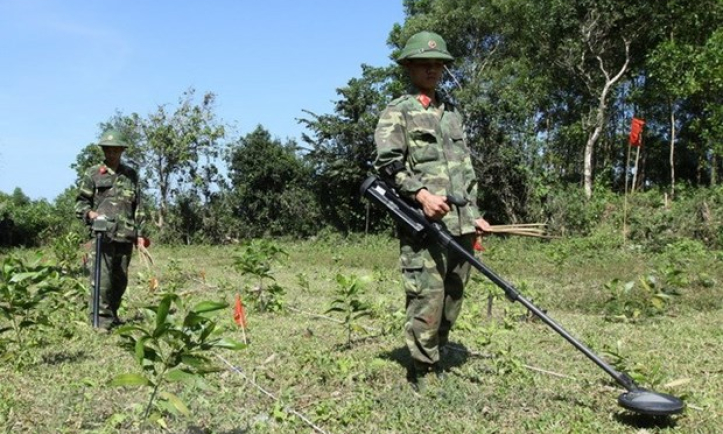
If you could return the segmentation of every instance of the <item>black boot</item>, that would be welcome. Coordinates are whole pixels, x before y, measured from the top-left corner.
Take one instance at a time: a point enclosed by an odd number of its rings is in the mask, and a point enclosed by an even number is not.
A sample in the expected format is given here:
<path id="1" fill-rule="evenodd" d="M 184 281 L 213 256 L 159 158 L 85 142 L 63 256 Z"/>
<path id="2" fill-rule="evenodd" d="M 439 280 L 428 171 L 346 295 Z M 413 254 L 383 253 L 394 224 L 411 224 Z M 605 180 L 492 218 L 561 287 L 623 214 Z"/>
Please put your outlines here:
<path id="1" fill-rule="evenodd" d="M 428 376 L 429 374 L 435 372 L 435 365 L 422 362 L 414 360 L 413 364 L 412 373 L 412 381 L 411 381 L 413 389 L 418 393 L 422 394 L 427 390 Z"/>
<path id="2" fill-rule="evenodd" d="M 125 321 L 120 318 L 117 313 L 117 311 L 113 311 L 112 314 L 112 322 L 113 326 L 119 326 L 125 324 Z"/>

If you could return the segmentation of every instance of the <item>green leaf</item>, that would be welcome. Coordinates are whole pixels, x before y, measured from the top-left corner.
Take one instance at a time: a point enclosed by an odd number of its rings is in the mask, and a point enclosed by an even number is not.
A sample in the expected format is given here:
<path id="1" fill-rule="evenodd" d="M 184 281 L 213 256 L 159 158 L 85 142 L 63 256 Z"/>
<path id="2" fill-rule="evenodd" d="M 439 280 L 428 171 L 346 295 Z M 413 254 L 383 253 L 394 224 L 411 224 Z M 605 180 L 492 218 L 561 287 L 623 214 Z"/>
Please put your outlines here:
<path id="1" fill-rule="evenodd" d="M 9 282 L 14 283 L 19 283 L 24 281 L 28 279 L 31 279 L 37 277 L 39 273 L 35 272 L 25 272 L 23 273 L 19 273 L 13 274 L 9 281 Z"/>
<path id="2" fill-rule="evenodd" d="M 226 338 L 224 338 L 219 340 L 212 343 L 214 347 L 227 349 L 234 350 L 239 350 L 243 349 L 248 346 L 242 342 Z"/>
<path id="3" fill-rule="evenodd" d="M 159 338 L 165 334 L 170 334 L 170 333 L 173 329 L 173 325 L 169 323 L 165 322 L 158 325 L 157 326 L 153 332 L 153 333 L 152 337 L 155 339 Z"/>
<path id="4" fill-rule="evenodd" d="M 150 380 L 143 376 L 136 374 L 128 373 L 126 374 L 121 374 L 115 377 L 111 380 L 109 384 L 113 386 L 152 386 L 153 384 Z"/>
<path id="5" fill-rule="evenodd" d="M 229 304 L 225 302 L 203 301 L 197 305 L 190 311 L 197 313 L 201 313 L 215 311 L 227 308 Z"/>
<path id="6" fill-rule="evenodd" d="M 209 321 L 210 322 L 206 326 L 202 331 L 200 336 L 199 339 L 201 342 L 205 342 L 213 333 L 216 328 L 216 323 Z"/>
<path id="7" fill-rule="evenodd" d="M 186 416 L 190 416 L 190 411 L 182 401 L 175 395 L 169 392 L 164 391 L 160 393 L 161 397 L 165 399 L 170 403 L 182 414 Z"/>
<path id="8" fill-rule="evenodd" d="M 665 300 L 658 297 L 654 297 L 651 299 L 651 303 L 656 309 L 661 310 L 665 307 Z"/>
<path id="9" fill-rule="evenodd" d="M 184 319 L 183 326 L 190 328 L 196 327 L 201 324 L 208 321 L 208 318 L 200 315 L 195 312 L 189 312 Z"/>
<path id="10" fill-rule="evenodd" d="M 171 302 L 171 296 L 165 296 L 161 301 L 156 312 L 156 330 L 159 330 L 166 321 L 168 314 L 170 310 Z"/>
<path id="11" fill-rule="evenodd" d="M 338 312 L 342 312 L 342 313 L 346 312 L 346 310 L 340 307 L 334 306 L 325 311 L 325 313 Z"/>
<path id="12" fill-rule="evenodd" d="M 181 356 L 182 362 L 187 365 L 196 368 L 200 368 L 204 366 L 208 363 L 208 360 L 205 356 L 186 354 Z"/>
<path id="13" fill-rule="evenodd" d="M 131 337 L 133 332 L 141 332 L 145 336 L 149 336 L 146 330 L 136 325 L 127 324 L 121 326 L 116 329 L 116 333 L 122 336 Z"/>
<path id="14" fill-rule="evenodd" d="M 189 384 L 193 384 L 201 377 L 197 375 L 182 369 L 175 369 L 168 371 L 166 379 L 172 382 L 179 382 Z"/>
<path id="15" fill-rule="evenodd" d="M 136 341 L 134 350 L 135 354 L 136 361 L 140 364 L 142 363 L 146 352 L 145 343 L 148 338 L 146 337 L 141 337 Z"/>

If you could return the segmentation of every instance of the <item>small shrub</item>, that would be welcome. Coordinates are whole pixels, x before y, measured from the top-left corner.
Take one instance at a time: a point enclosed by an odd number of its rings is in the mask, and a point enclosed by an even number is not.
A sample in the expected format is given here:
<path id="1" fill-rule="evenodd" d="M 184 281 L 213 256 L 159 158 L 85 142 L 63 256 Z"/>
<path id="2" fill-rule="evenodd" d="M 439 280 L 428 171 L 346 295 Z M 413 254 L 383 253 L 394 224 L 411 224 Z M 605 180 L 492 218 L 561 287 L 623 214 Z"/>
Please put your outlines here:
<path id="1" fill-rule="evenodd" d="M 359 297 L 363 292 L 364 282 L 355 276 L 345 276 L 337 273 L 336 280 L 338 285 L 336 293 L 337 298 L 332 301 L 332 305 L 325 313 L 340 312 L 343 316 L 343 323 L 347 332 L 347 346 L 349 349 L 352 345 L 352 331 L 361 329 L 357 322 L 360 318 L 371 315 L 371 311 L 368 305 L 360 300 Z"/>
<path id="2" fill-rule="evenodd" d="M 665 285 L 665 281 L 660 282 L 656 274 L 652 273 L 640 278 L 636 281 L 630 281 L 622 284 L 617 278 L 603 285 L 610 295 L 605 304 L 606 319 L 613 321 L 636 321 L 644 318 L 658 316 L 665 314 L 673 296 L 680 295 L 679 288 L 672 284 Z M 674 283 L 681 282 L 680 272 L 676 269 L 666 269 L 664 274 Z"/>
<path id="3" fill-rule="evenodd" d="M 0 264 L 0 320 L 0 349 L 4 353 L 3 358 L 13 360 L 17 367 L 24 366 L 30 348 L 42 342 L 30 338 L 30 331 L 42 326 L 49 326 L 52 301 L 55 295 L 61 292 L 65 286 L 64 278 L 58 272 L 56 267 L 42 263 L 43 256 L 39 253 L 32 262 L 27 263 L 12 255 L 4 258 Z"/>
<path id="4" fill-rule="evenodd" d="M 281 258 L 289 255 L 271 240 L 259 239 L 244 244 L 234 257 L 234 266 L 243 275 L 249 275 L 256 280 L 256 285 L 248 291 L 251 300 L 260 311 L 280 311 L 283 307 L 283 298 L 286 289 L 277 284 L 273 272 L 273 266 L 282 262 Z"/>
<path id="5" fill-rule="evenodd" d="M 110 384 L 116 386 L 137 386 L 150 388 L 151 392 L 143 417 L 165 427 L 164 413 L 189 415 L 189 409 L 178 397 L 164 388 L 167 383 L 182 383 L 188 385 L 198 385 L 204 375 L 220 370 L 212 364 L 209 354 L 212 350 L 221 349 L 241 350 L 247 345 L 219 336 L 215 321 L 208 317 L 209 313 L 228 308 L 228 304 L 224 302 L 203 301 L 192 308 L 182 317 L 170 313 L 172 304 L 176 305 L 176 312 L 182 309 L 181 298 L 173 294 L 165 294 L 158 305 L 148 306 L 145 309 L 151 321 L 143 325 L 126 325 L 116 330 L 123 340 L 121 346 L 133 355 L 141 370 L 142 374 L 128 373 L 116 376 Z"/>

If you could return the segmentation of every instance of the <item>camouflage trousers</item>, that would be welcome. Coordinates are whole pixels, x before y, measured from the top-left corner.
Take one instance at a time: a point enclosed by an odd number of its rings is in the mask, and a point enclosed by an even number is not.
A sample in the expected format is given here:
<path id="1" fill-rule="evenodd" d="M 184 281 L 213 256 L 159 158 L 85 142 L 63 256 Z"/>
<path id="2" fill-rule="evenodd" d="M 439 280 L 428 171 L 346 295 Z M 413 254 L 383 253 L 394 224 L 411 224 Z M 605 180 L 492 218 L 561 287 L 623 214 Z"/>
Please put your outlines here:
<path id="1" fill-rule="evenodd" d="M 456 252 L 429 241 L 416 240 L 410 236 L 402 235 L 400 239 L 400 262 L 403 278 L 403 284 L 406 295 L 406 314 L 405 335 L 406 343 L 414 361 L 429 364 L 439 362 L 439 348 L 447 343 L 450 331 L 460 312 L 462 305 L 464 288 L 469 278 L 471 266 L 463 257 Z M 454 237 L 458 243 L 471 253 L 475 234 Z"/>
<path id="2" fill-rule="evenodd" d="M 100 303 L 99 316 L 111 318 L 116 314 L 121 304 L 122 297 L 126 290 L 128 282 L 128 267 L 130 263 L 133 247 L 133 243 L 115 242 L 108 240 L 103 240 L 101 244 L 100 261 Z M 96 241 L 94 238 L 92 245 L 88 266 L 90 274 L 90 279 L 91 289 L 95 287 Z M 92 299 L 89 306 L 92 311 Z"/>

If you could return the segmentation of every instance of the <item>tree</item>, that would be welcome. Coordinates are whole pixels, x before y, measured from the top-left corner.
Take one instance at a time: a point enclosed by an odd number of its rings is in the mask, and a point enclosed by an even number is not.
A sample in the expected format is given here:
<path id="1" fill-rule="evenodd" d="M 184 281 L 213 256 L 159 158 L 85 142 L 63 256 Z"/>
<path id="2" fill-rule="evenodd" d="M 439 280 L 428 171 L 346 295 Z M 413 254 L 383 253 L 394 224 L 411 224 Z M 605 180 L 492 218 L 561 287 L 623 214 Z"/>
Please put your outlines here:
<path id="1" fill-rule="evenodd" d="M 687 127 L 694 127 L 700 123 L 695 119 L 711 119 L 711 116 L 692 115 L 695 107 L 713 107 L 719 107 L 721 103 L 715 104 L 715 96 L 721 93 L 705 85 L 716 81 L 707 79 L 720 61 L 714 60 L 717 56 L 707 57 L 708 48 L 715 46 L 715 34 L 719 29 L 720 20 L 716 20 L 723 12 L 723 8 L 720 2 L 713 0 L 705 0 L 694 3 L 678 0 L 667 0 L 656 22 L 660 23 L 661 40 L 649 50 L 646 61 L 646 86 L 639 100 L 650 108 L 651 115 L 668 117 L 668 155 L 671 198 L 675 196 L 676 172 L 676 144 L 679 138 L 679 132 Z M 715 159 L 716 152 L 701 151 Z M 712 183 L 715 178 L 714 171 L 711 175 Z M 711 101 L 711 105 L 702 101 Z M 710 169 L 716 168 L 714 163 Z M 689 130 L 689 135 L 694 131 Z"/>
<path id="2" fill-rule="evenodd" d="M 190 191 L 201 200 L 208 201 L 216 185 L 223 182 L 215 163 L 221 154 L 221 141 L 225 136 L 225 128 L 217 122 L 214 107 L 216 96 L 212 93 L 206 93 L 199 104 L 194 103 L 195 89 L 189 89 L 183 93 L 176 108 L 171 113 L 165 105 L 160 105 L 155 112 L 140 121 L 140 129 L 139 158 L 146 175 L 144 182 L 157 189 L 158 212 L 156 224 L 162 231 L 172 197 L 186 191 Z"/>
<path id="3" fill-rule="evenodd" d="M 398 83 L 392 80 L 395 68 L 375 68 L 362 64 L 362 77 L 351 79 L 346 87 L 337 89 L 337 93 L 342 98 L 335 103 L 334 114 L 320 115 L 305 111 L 310 117 L 299 120 L 312 132 L 301 137 L 311 148 L 306 158 L 313 163 L 317 197 L 325 220 L 343 232 L 363 229 L 365 221 L 364 203 L 360 200 L 359 187 L 367 175 L 374 156 L 375 149 L 373 136 L 380 113 L 392 97 L 400 94 Z"/>
<path id="4" fill-rule="evenodd" d="M 318 207 L 309 181 L 313 179 L 311 168 L 297 155 L 298 147 L 294 140 L 283 143 L 277 139 L 273 139 L 268 131 L 259 125 L 255 130 L 231 146 L 227 159 L 232 190 L 231 195 L 236 216 L 241 220 L 245 236 L 249 238 L 266 235 L 309 235 L 321 226 Z"/>

